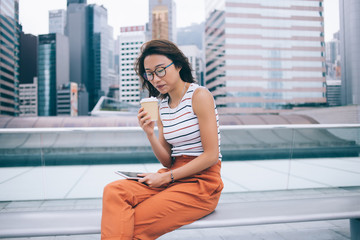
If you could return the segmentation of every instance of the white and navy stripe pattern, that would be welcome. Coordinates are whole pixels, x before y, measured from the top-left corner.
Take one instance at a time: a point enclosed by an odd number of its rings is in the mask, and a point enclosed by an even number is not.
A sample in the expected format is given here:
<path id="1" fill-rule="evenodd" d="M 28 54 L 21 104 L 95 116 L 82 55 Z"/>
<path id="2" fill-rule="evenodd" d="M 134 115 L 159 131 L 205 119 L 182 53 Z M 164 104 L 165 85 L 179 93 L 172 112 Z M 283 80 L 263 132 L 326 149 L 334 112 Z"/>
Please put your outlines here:
<path id="1" fill-rule="evenodd" d="M 163 126 L 163 131 L 164 137 L 168 143 L 172 145 L 172 152 L 171 156 L 175 157 L 176 156 L 186 155 L 193 156 L 198 156 L 204 151 L 201 142 L 199 125 L 197 117 L 193 111 L 192 104 L 192 97 L 195 90 L 200 86 L 197 84 L 191 83 L 187 91 L 184 95 L 179 105 L 175 108 L 171 109 L 168 103 L 168 97 L 164 99 L 160 102 L 160 116 Z M 220 147 L 220 141 L 219 122 L 217 110 L 215 105 L 215 111 L 217 123 L 219 147 L 219 156 L 221 160 Z"/>

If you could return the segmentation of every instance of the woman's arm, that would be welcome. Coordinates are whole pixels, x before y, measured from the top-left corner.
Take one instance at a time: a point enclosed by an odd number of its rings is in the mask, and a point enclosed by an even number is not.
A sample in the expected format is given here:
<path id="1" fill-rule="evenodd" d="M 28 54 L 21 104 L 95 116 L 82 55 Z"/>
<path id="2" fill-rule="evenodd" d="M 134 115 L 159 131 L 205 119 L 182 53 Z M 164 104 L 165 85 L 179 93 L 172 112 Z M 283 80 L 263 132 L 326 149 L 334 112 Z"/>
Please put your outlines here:
<path id="1" fill-rule="evenodd" d="M 198 118 L 199 124 L 201 141 L 204 151 L 202 154 L 183 166 L 173 170 L 173 175 L 175 180 L 191 176 L 204 170 L 212 166 L 218 162 L 219 158 L 218 131 L 216 117 L 214 109 L 215 107 L 213 97 L 207 89 L 203 88 L 197 88 L 193 96 L 192 103 L 194 112 Z M 164 173 L 157 173 L 149 175 L 138 181 L 145 182 L 151 187 L 159 187 L 171 181 L 170 172 Z M 162 134 L 159 127 L 159 134 L 162 135 Z"/>
<path id="2" fill-rule="evenodd" d="M 160 119 L 160 114 L 159 114 L 157 123 L 158 127 L 159 135 L 159 139 L 154 132 L 155 122 L 151 121 L 149 115 L 145 115 L 148 113 L 143 110 L 143 108 L 140 108 L 138 116 L 139 124 L 145 132 L 150 143 L 154 153 L 157 158 L 162 164 L 164 166 L 169 168 L 171 165 L 171 147 L 166 141 L 163 136 L 163 126 Z"/>
<path id="3" fill-rule="evenodd" d="M 216 117 L 215 112 L 215 107 L 213 97 L 211 93 L 207 89 L 203 88 L 198 88 L 194 93 L 192 101 L 193 110 L 197 117 L 199 122 L 200 134 L 202 144 L 204 151 L 202 154 L 185 165 L 172 171 L 175 179 L 179 179 L 187 177 L 195 174 L 212 166 L 217 163 L 219 159 L 218 132 Z"/>

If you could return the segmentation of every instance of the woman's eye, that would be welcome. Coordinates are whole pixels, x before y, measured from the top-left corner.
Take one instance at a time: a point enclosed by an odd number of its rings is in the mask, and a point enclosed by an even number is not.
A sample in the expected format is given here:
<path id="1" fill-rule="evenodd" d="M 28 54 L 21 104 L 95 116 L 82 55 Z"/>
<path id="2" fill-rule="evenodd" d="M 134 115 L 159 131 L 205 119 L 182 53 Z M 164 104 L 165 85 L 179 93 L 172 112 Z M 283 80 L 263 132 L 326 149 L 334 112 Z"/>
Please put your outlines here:
<path id="1" fill-rule="evenodd" d="M 164 68 L 160 68 L 155 71 L 158 73 L 162 73 L 164 70 Z"/>

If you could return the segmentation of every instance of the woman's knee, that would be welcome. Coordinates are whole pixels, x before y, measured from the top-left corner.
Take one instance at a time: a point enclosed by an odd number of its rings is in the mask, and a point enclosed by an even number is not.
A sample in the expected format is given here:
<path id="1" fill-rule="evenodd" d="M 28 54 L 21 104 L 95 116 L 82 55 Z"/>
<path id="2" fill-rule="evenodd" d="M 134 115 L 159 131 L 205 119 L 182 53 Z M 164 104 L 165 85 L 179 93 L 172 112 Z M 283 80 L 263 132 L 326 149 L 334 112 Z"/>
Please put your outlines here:
<path id="1" fill-rule="evenodd" d="M 115 196 L 120 196 L 124 194 L 125 194 L 126 190 L 126 186 L 124 186 L 126 182 L 123 180 L 117 180 L 119 181 L 112 182 L 108 184 L 104 187 L 103 194 L 103 198 L 112 198 Z"/>

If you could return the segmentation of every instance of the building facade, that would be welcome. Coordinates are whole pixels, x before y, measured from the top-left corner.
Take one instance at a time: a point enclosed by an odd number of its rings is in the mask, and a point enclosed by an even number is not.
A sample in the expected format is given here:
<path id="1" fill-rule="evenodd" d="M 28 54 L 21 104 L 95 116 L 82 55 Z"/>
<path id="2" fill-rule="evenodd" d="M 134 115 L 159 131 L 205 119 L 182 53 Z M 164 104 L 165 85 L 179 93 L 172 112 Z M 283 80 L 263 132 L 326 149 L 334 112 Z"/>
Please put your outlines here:
<path id="1" fill-rule="evenodd" d="M 141 86 L 139 78 L 136 73 L 134 69 L 134 63 L 140 52 L 140 48 L 145 41 L 145 26 L 130 26 L 128 27 L 122 27 L 120 30 L 120 34 L 118 39 L 119 49 L 120 76 L 119 87 L 119 99 L 121 102 L 125 102 L 137 104 L 140 102 L 141 94 Z"/>
<path id="2" fill-rule="evenodd" d="M 20 37 L 20 71 L 19 80 L 20 84 L 29 84 L 34 82 L 34 78 L 37 77 L 37 58 L 38 50 L 37 52 L 38 42 L 38 37 L 31 34 L 26 34 L 23 32 L 21 32 Z"/>
<path id="3" fill-rule="evenodd" d="M 66 34 L 69 38 L 70 50 L 70 76 L 71 82 L 77 83 L 79 87 L 79 115 L 87 115 L 96 104 L 100 97 L 106 95 L 110 86 L 114 84 L 109 76 L 109 70 L 111 66 L 110 60 L 112 48 L 111 44 L 112 36 L 112 29 L 107 23 L 107 12 L 106 8 L 94 4 L 88 5 L 83 1 L 68 1 L 67 14 L 67 22 L 65 30 Z M 88 96 L 87 101 L 84 101 L 84 95 Z"/>
<path id="4" fill-rule="evenodd" d="M 110 80 L 109 75 L 110 64 L 109 61 L 110 57 L 109 53 L 113 50 L 112 41 L 112 29 L 107 23 L 107 10 L 102 6 L 93 4 L 87 6 L 88 20 L 88 60 L 88 75 L 86 80 L 84 81 L 89 94 L 89 110 L 93 109 L 101 96 L 105 96 L 109 92 L 109 87 L 113 84 Z"/>
<path id="5" fill-rule="evenodd" d="M 0 116 L 19 116 L 19 54 L 20 36 L 19 13 L 19 0 L 0 0 L 0 52 L 1 50 L 0 59 Z"/>
<path id="6" fill-rule="evenodd" d="M 331 107 L 336 106 L 341 106 L 341 80 L 339 79 L 335 79 L 329 80 L 331 79 L 327 80 L 326 81 L 326 85 L 327 91 L 326 89 L 327 106 Z"/>
<path id="7" fill-rule="evenodd" d="M 205 0 L 206 12 L 205 41 L 206 74 L 205 79 L 206 85 L 213 94 L 219 107 L 219 114 L 277 113 L 299 107 L 307 107 L 322 106 L 326 104 L 325 67 L 325 55 L 322 0 L 292 1 L 262 0 L 255 0 L 250 2 L 246 0 Z"/>
<path id="8" fill-rule="evenodd" d="M 342 97 L 342 105 L 360 105 L 360 33 L 360 1 L 356 0 L 340 0 L 340 41 L 341 63 Z"/>
<path id="9" fill-rule="evenodd" d="M 38 58 L 38 116 L 57 116 L 57 90 L 58 86 L 66 85 L 70 82 L 69 59 L 69 44 L 68 39 L 66 36 L 56 33 L 39 35 Z"/>
<path id="10" fill-rule="evenodd" d="M 25 117 L 29 117 L 38 116 L 38 90 L 37 77 L 34 77 L 33 82 L 31 83 L 23 83 L 19 84 L 19 103 L 20 115 L 18 116 Z"/>
<path id="11" fill-rule="evenodd" d="M 149 0 L 149 30 L 152 39 L 164 39 L 169 40 L 173 42 L 177 41 L 176 15 L 176 3 L 172 0 Z"/>
<path id="12" fill-rule="evenodd" d="M 204 61 L 202 51 L 195 45 L 179 45 L 180 50 L 181 50 L 188 59 L 189 62 L 192 70 L 192 75 L 199 85 L 204 85 L 204 77 L 203 79 L 204 71 Z"/>
<path id="13" fill-rule="evenodd" d="M 87 4 L 87 0 L 67 0 L 67 6 L 69 6 L 71 4 Z"/>
<path id="14" fill-rule="evenodd" d="M 88 71 L 88 50 L 89 52 L 88 43 L 88 31 L 87 6 L 86 1 L 78 0 L 67 0 L 67 16 L 65 32 L 69 39 L 70 57 L 70 81 L 78 84 L 80 90 L 79 93 L 79 115 L 88 115 L 89 109 L 89 96 L 87 87 Z"/>
<path id="15" fill-rule="evenodd" d="M 335 33 L 333 38 L 330 42 L 326 42 L 326 78 L 329 79 L 341 79 L 341 64 L 340 45 L 339 32 Z"/>
<path id="16" fill-rule="evenodd" d="M 70 116 L 78 116 L 78 85 L 75 83 L 67 83 L 69 84 L 62 85 L 57 87 L 57 116 L 65 116 L 63 115 Z"/>
<path id="17" fill-rule="evenodd" d="M 66 10 L 60 9 L 56 10 L 50 10 L 49 13 L 49 33 L 59 33 L 65 35 L 66 20 L 67 16 L 66 14 Z"/>

